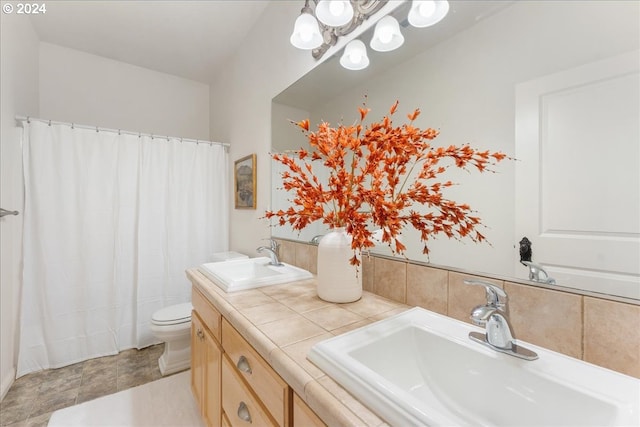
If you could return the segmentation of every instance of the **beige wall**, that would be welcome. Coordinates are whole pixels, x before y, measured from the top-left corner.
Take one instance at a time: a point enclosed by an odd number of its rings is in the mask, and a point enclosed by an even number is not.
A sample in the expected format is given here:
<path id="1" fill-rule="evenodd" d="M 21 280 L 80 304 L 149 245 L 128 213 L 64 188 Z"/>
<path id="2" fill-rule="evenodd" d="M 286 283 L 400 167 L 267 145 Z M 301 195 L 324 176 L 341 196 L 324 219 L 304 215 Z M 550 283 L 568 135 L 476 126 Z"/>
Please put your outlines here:
<path id="1" fill-rule="evenodd" d="M 271 144 L 271 99 L 310 69 L 314 63 L 310 52 L 297 50 L 289 44 L 291 26 L 300 12 L 301 5 L 297 2 L 276 1 L 269 5 L 229 65 L 224 74 L 211 88 L 211 137 L 231 143 L 230 156 L 232 162 L 251 153 L 257 153 L 257 210 L 238 210 L 233 208 L 233 193 L 231 202 L 230 223 L 230 249 L 255 256 L 255 248 L 262 244 L 259 240 L 271 236 L 267 221 L 260 219 L 270 205 L 270 160 L 268 155 Z"/>
<path id="2" fill-rule="evenodd" d="M 40 118 L 160 135 L 209 140 L 209 85 L 170 75 L 47 43 L 40 43 Z"/>
<path id="3" fill-rule="evenodd" d="M 0 219 L 0 387 L 0 397 L 4 396 L 14 379 L 17 346 L 16 333 L 18 310 L 19 287 L 21 280 L 22 207 L 23 203 L 20 137 L 15 125 L 14 116 L 18 114 L 38 116 L 38 39 L 27 17 L 2 13 L 0 18 L 1 36 L 1 84 L 0 151 L 0 207 L 10 210 L 20 210 L 20 216 L 6 216 Z"/>

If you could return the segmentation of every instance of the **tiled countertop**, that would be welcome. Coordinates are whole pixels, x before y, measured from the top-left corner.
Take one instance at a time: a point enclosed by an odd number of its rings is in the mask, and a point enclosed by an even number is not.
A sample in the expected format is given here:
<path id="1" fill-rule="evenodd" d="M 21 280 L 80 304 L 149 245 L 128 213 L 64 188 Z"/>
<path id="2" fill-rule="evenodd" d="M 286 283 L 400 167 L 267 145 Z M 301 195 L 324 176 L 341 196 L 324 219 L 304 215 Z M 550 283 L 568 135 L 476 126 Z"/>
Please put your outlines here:
<path id="1" fill-rule="evenodd" d="M 315 343 L 407 310 L 407 306 L 364 291 L 360 301 L 344 304 L 334 304 L 317 298 L 314 279 L 226 294 L 195 268 L 186 272 L 192 282 L 295 391 L 328 425 L 355 426 L 386 426 L 387 424 L 306 359 L 306 354 Z"/>

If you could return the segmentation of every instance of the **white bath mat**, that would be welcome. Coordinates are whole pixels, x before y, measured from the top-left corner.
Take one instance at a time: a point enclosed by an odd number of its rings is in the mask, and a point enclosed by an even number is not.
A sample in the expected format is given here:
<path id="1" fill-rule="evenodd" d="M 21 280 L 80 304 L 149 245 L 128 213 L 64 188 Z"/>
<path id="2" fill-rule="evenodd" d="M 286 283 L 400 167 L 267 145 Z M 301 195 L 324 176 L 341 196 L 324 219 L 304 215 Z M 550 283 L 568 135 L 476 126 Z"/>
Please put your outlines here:
<path id="1" fill-rule="evenodd" d="M 77 405 L 56 411 L 52 414 L 48 424 L 49 427 L 65 427 L 76 426 L 80 427 L 103 426 L 118 427 L 123 426 L 140 427 L 144 426 L 191 427 L 204 427 L 197 406 L 190 389 L 190 370 L 178 374 Z"/>

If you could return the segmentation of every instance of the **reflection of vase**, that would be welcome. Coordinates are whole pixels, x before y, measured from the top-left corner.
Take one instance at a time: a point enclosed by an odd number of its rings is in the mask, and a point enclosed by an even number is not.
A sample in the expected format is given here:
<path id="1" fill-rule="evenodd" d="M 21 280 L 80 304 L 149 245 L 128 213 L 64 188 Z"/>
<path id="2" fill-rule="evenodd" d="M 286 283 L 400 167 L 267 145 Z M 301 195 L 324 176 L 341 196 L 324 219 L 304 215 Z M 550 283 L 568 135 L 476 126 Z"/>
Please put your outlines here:
<path id="1" fill-rule="evenodd" d="M 362 292 L 362 271 L 349 263 L 349 259 L 353 257 L 353 251 L 351 247 L 351 238 L 346 232 L 344 228 L 335 228 L 323 237 L 320 241 L 318 247 L 317 270 L 317 292 L 319 297 L 326 301 L 338 303 L 352 302 L 360 299 Z"/>

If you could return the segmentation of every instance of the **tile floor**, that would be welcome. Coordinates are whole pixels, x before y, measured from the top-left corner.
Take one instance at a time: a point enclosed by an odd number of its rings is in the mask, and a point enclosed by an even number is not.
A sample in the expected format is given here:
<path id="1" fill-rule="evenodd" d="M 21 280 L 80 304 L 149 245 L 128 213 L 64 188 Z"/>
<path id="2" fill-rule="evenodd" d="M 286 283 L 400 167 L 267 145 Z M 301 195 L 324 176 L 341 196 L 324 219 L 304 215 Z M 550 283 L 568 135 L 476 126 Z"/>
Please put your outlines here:
<path id="1" fill-rule="evenodd" d="M 54 411 L 162 378 L 157 362 L 164 349 L 164 343 L 139 350 L 133 349 L 124 351 L 116 355 L 93 359 L 58 369 L 47 370 L 26 375 L 16 380 L 0 404 L 0 426 L 24 427 L 46 426 L 51 415 Z"/>
<path id="2" fill-rule="evenodd" d="M 108 427 L 205 427 L 196 401 L 191 392 L 190 383 L 191 371 L 187 370 L 152 382 L 125 390 L 53 412 L 49 420 L 48 427 L 95 427 L 99 426 Z"/>

